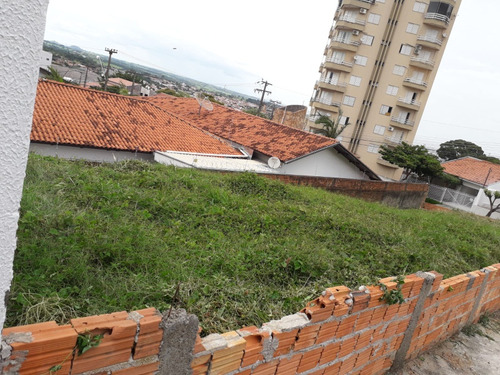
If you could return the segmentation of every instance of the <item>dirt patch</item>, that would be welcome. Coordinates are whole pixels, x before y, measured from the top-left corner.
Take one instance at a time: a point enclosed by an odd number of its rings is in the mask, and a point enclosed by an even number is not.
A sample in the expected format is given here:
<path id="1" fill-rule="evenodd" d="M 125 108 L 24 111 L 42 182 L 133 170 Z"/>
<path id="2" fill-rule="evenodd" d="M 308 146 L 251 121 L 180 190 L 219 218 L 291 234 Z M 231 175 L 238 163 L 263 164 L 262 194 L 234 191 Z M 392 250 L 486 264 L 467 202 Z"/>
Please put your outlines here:
<path id="1" fill-rule="evenodd" d="M 422 207 L 423 209 L 431 211 L 449 211 L 452 209 L 449 209 L 449 208 L 437 205 L 426 202 L 425 201 Z"/>
<path id="2" fill-rule="evenodd" d="M 492 374 L 496 375 L 500 374 L 500 312 L 481 320 L 483 324 L 477 324 L 471 327 L 468 327 L 444 342 L 440 344 L 406 364 L 402 370 L 391 373 L 395 375 L 472 375 L 476 374 L 487 375 Z"/>

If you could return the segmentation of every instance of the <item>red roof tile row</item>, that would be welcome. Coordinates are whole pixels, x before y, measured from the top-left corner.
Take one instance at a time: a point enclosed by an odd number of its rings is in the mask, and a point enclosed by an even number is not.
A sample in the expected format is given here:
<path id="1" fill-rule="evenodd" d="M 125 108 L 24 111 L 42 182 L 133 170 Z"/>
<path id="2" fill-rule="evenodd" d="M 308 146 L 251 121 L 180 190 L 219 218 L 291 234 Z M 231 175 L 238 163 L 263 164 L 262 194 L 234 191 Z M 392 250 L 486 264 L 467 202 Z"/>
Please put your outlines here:
<path id="1" fill-rule="evenodd" d="M 266 155 L 277 157 L 284 163 L 336 144 L 336 140 L 296 129 L 289 126 L 278 124 L 265 119 L 219 105 L 214 104 L 212 112 L 202 108 L 200 114 L 198 101 L 193 98 L 181 98 L 165 95 L 158 95 L 144 99 L 168 111 L 176 114 L 203 129 L 222 138 L 232 141 Z"/>
<path id="2" fill-rule="evenodd" d="M 500 165 L 471 157 L 462 158 L 442 163 L 445 172 L 449 174 L 454 175 L 462 179 L 477 183 L 483 185 L 488 186 L 496 182 L 500 181 Z"/>
<path id="3" fill-rule="evenodd" d="M 118 150 L 145 152 L 162 151 L 176 151 L 211 154 L 242 155 L 238 151 L 198 128 L 146 101 L 125 96 L 81 88 L 76 86 L 50 81 L 40 81 L 38 85 L 31 136 L 31 141 L 64 145 L 82 146 Z"/>

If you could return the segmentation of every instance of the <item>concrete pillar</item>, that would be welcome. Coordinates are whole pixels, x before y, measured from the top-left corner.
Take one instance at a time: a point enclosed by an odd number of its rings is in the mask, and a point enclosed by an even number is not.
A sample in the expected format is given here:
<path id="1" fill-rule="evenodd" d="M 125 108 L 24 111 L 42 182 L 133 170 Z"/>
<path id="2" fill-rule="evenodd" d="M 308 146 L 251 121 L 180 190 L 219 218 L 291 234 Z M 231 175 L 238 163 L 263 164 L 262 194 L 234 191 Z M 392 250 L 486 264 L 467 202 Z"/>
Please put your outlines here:
<path id="1" fill-rule="evenodd" d="M 0 13 L 0 28 L 1 32 L 0 55 L 0 168 L 0 330 L 4 323 L 6 314 L 5 297 L 10 287 L 14 254 L 16 246 L 16 235 L 19 210 L 29 146 L 29 139 L 42 49 L 47 7 L 49 0 L 1 0 Z"/>

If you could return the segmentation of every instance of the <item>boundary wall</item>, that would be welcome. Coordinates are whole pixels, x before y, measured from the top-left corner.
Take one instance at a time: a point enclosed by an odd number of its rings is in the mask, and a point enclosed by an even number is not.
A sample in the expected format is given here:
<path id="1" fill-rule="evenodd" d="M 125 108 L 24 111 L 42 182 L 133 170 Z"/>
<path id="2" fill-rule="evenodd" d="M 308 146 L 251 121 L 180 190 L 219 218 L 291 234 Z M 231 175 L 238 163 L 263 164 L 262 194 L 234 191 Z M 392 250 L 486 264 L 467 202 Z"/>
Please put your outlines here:
<path id="1" fill-rule="evenodd" d="M 154 374 L 182 374 L 278 375 L 381 374 L 401 366 L 405 360 L 411 359 L 454 334 L 466 325 L 477 322 L 480 316 L 500 309 L 500 263 L 482 269 L 445 279 L 438 272 L 420 272 L 406 276 L 401 291 L 405 299 L 403 304 L 387 305 L 381 298 L 383 292 L 379 286 L 369 286 L 354 290 L 341 286 L 326 289 L 321 296 L 308 303 L 301 312 L 265 324 L 261 327 L 247 327 L 234 331 L 200 338 L 198 319 L 182 310 L 167 311 L 162 315 L 154 308 L 73 319 L 67 326 L 49 322 L 4 329 L 0 360 L 1 374 L 59 374 L 139 375 Z M 99 345 L 78 356 L 75 351 L 78 334 L 104 334 Z M 390 290 L 398 287 L 392 276 L 379 281 Z"/>
<path id="2" fill-rule="evenodd" d="M 429 188 L 429 184 L 422 184 L 365 180 L 335 178 L 307 176 L 264 174 L 258 174 L 270 179 L 279 180 L 283 182 L 298 185 L 320 188 L 330 191 L 339 193 L 368 201 L 379 202 L 387 205 L 404 209 L 408 209 L 412 208 L 416 209 L 421 208 L 426 199 Z"/>

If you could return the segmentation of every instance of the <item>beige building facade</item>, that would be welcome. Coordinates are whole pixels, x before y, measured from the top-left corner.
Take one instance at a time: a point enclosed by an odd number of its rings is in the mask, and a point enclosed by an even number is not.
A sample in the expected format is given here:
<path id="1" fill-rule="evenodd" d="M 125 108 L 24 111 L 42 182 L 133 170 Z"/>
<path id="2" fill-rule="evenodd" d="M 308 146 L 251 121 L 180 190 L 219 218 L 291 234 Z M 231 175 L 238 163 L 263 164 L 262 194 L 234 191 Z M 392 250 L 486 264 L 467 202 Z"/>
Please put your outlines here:
<path id="1" fill-rule="evenodd" d="M 320 79 L 316 82 L 311 100 L 311 110 L 307 128 L 312 131 L 320 126 L 314 121 L 323 114 L 335 121 L 342 110 L 341 123 L 350 123 L 337 139 L 374 171 L 384 178 L 398 180 L 401 175 L 401 169 L 381 159 L 378 151 L 381 145 L 396 146 L 402 142 L 412 143 L 450 34 L 461 0 L 430 1 L 426 0 L 340 0 L 329 36 L 329 42 L 325 48 L 323 61 L 320 66 Z"/>

